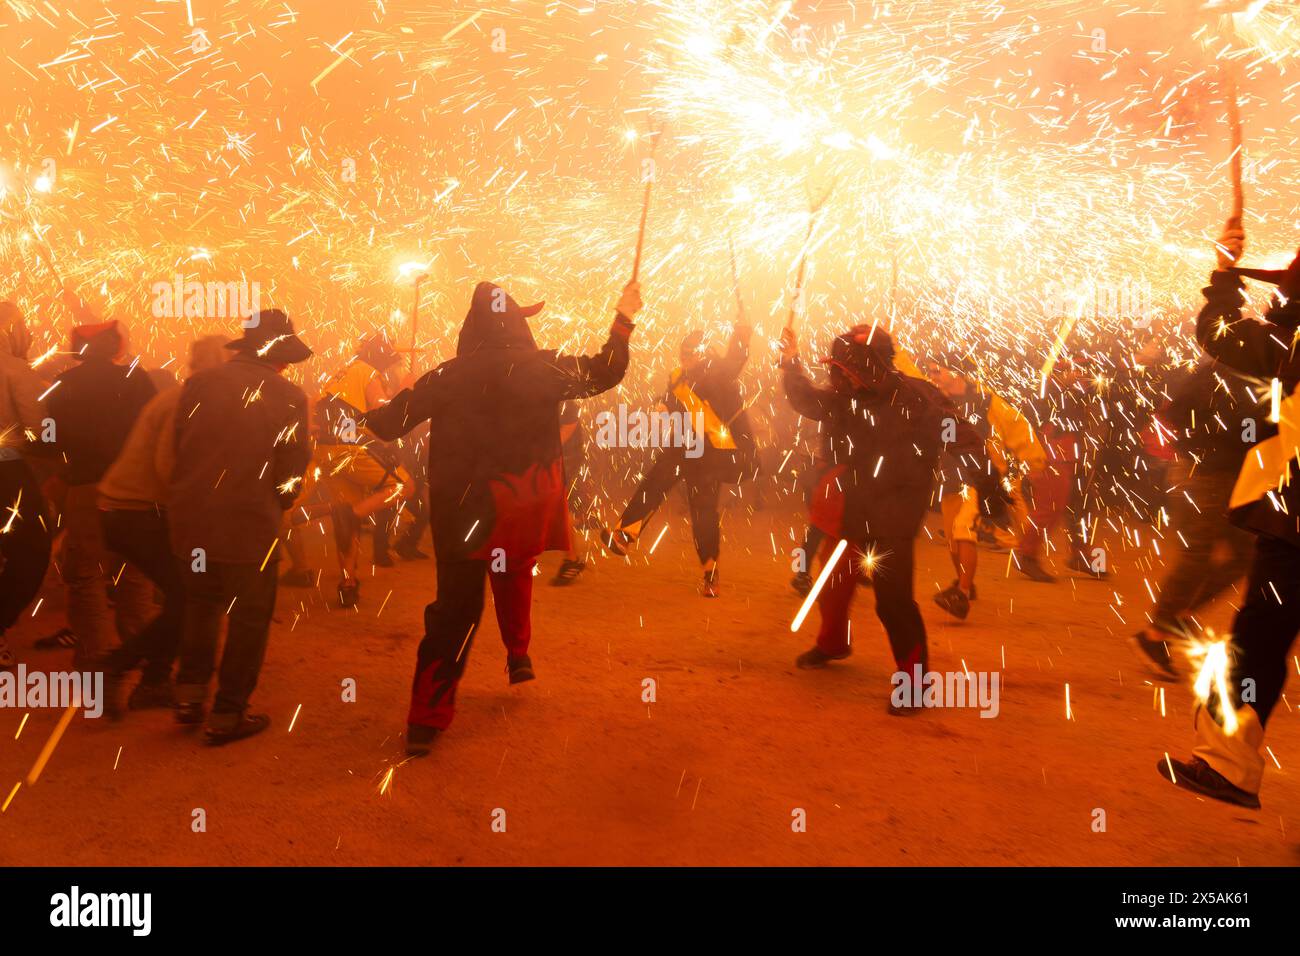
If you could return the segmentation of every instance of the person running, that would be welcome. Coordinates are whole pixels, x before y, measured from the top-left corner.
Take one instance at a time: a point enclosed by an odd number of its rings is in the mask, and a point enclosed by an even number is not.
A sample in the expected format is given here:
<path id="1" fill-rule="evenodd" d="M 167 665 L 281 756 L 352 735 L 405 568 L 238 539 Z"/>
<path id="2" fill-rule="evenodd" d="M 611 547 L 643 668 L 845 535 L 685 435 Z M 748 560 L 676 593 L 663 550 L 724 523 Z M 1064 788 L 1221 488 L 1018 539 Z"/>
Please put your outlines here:
<path id="1" fill-rule="evenodd" d="M 898 371 L 894 364 L 894 345 L 890 334 L 874 326 L 858 325 L 834 339 L 829 357 L 831 388 L 817 388 L 808 377 L 800 361 L 795 333 L 786 327 L 781 340 L 783 379 L 787 397 L 799 415 L 818 421 L 829 434 L 831 469 L 824 474 L 812 507 L 812 519 L 828 536 L 823 545 L 823 564 L 830 559 L 841 538 L 848 549 L 833 566 L 817 598 L 822 621 L 816 644 L 795 659 L 799 668 L 821 668 L 850 656 L 849 617 L 858 575 L 867 572 L 872 576 L 877 614 L 888 637 L 899 672 L 928 671 L 927 634 L 914 594 L 914 543 L 930 504 L 936 463 L 942 451 L 973 464 L 963 479 L 992 501 L 999 493 L 979 436 L 933 385 Z M 911 714 L 915 708 L 895 706 L 891 699 L 890 713 Z M 952 434 L 944 434 L 950 421 Z"/>
<path id="2" fill-rule="evenodd" d="M 704 349 L 702 332 L 691 332 L 680 345 L 681 365 L 672 372 L 664 403 L 669 412 L 690 423 L 703 422 L 703 436 L 694 435 L 700 454 L 693 457 L 680 442 L 661 450 L 630 498 L 615 528 L 604 533 L 603 545 L 614 554 L 624 556 L 679 480 L 685 480 L 695 549 L 702 569 L 701 593 L 710 599 L 720 596 L 718 568 L 721 540 L 720 494 L 723 485 L 736 483 L 752 473 L 755 461 L 754 444 L 739 379 L 748 360 L 752 328 L 737 321 L 725 353 Z"/>
<path id="3" fill-rule="evenodd" d="M 1300 630 L 1300 373 L 1300 354 L 1293 345 L 1300 330 L 1300 254 L 1285 271 L 1241 269 L 1234 265 L 1241 260 L 1245 236 L 1238 223 L 1231 222 L 1216 247 L 1217 266 L 1204 293 L 1207 301 L 1197 319 L 1196 338 L 1208 355 L 1234 370 L 1269 383 L 1276 397 L 1277 434 L 1246 455 L 1229 503 L 1229 519 L 1256 537 L 1243 603 L 1235 615 L 1223 665 L 1221 692 L 1212 679 L 1194 710 L 1195 745 L 1189 760 L 1160 759 L 1156 767 L 1162 776 L 1183 788 L 1222 801 L 1257 810 L 1265 762 L 1262 752 L 1267 723 L 1284 690 L 1290 651 Z M 1242 318 L 1243 276 L 1276 283 L 1279 289 L 1261 322 Z"/>
<path id="4" fill-rule="evenodd" d="M 618 385 L 627 369 L 632 321 L 642 303 L 635 281 L 624 288 L 607 341 L 596 356 L 569 356 L 537 348 L 528 321 L 545 303 L 522 307 L 499 286 L 483 281 L 477 285 L 459 335 L 456 354 L 378 409 L 358 414 L 358 420 L 383 440 L 392 441 L 429 421 L 429 501 L 437 580 L 436 600 L 426 607 L 408 717 L 407 754 L 416 757 L 428 754 L 435 739 L 453 721 L 456 690 L 484 609 L 485 585 L 491 584 L 511 684 L 535 678 L 530 656 L 532 580 L 537 557 L 544 551 L 569 549 L 559 418 L 561 402 L 594 396 Z"/>

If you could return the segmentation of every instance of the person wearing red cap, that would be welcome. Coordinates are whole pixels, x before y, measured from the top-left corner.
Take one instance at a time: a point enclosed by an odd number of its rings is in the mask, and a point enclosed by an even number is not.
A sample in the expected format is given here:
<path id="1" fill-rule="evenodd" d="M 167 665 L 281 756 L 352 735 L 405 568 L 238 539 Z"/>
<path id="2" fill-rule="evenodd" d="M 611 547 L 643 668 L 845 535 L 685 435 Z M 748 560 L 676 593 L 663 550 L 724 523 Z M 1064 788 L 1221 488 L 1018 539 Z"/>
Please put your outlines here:
<path id="1" fill-rule="evenodd" d="M 834 340 L 829 358 L 831 388 L 817 388 L 803 370 L 793 329 L 786 328 L 781 339 L 784 390 L 796 413 L 819 422 L 827 437 L 830 468 L 823 474 L 811 507 L 810 520 L 828 535 L 821 557 L 825 565 L 841 538 L 848 543 L 847 552 L 833 565 L 817 599 L 822 621 L 815 645 L 795 660 L 800 668 L 820 668 L 850 655 L 849 616 L 858 578 L 864 572 L 872 577 L 877 614 L 887 634 L 898 671 L 928 670 L 927 635 L 914 595 L 914 542 L 931 502 L 936 463 L 944 450 L 966 464 L 962 480 L 978 490 L 984 499 L 1005 501 L 979 436 L 932 384 L 899 372 L 894 365 L 894 343 L 886 331 L 859 324 Z M 895 707 L 891 700 L 891 713 L 914 713 L 913 707 Z"/>
<path id="2" fill-rule="evenodd" d="M 78 363 L 58 377 L 48 393 L 47 408 L 54 430 L 53 451 L 61 461 L 59 476 L 67 490 L 63 498 L 62 521 L 66 531 L 61 571 L 68 590 L 68 625 L 77 638 L 75 660 L 78 666 L 89 666 L 112 649 L 114 633 L 125 639 L 135 639 L 154 615 L 153 586 L 144 575 L 128 563 L 119 575 L 123 562 L 111 555 L 104 540 L 98 506 L 97 484 L 120 453 L 138 416 L 157 390 L 143 369 L 135 364 L 123 364 L 129 342 L 125 327 L 117 321 L 86 321 L 95 318 L 71 289 L 66 289 L 63 300 L 82 323 L 72 328 L 71 349 Z M 113 609 L 108 608 L 108 587 L 111 576 L 116 576 Z"/>
<path id="3" fill-rule="evenodd" d="M 618 385 L 627 369 L 632 320 L 642 304 L 635 281 L 624 288 L 609 336 L 600 352 L 591 356 L 562 355 L 536 347 L 527 319 L 542 310 L 542 303 L 522 308 L 499 285 L 479 282 L 459 335 L 456 354 L 377 410 L 357 413 L 358 421 L 386 442 L 394 440 L 429 421 L 429 503 L 437 573 L 437 599 L 424 610 L 425 635 L 419 647 L 408 719 L 407 754 L 422 757 L 454 717 L 455 692 L 485 605 L 485 585 L 491 585 L 511 683 L 532 680 L 530 607 L 535 560 L 545 550 L 567 550 L 569 543 L 558 409 L 563 401 L 594 396 Z"/>
<path id="4" fill-rule="evenodd" d="M 1190 760 L 1159 759 L 1156 769 L 1175 785 L 1215 799 L 1257 810 L 1265 762 L 1263 755 L 1265 726 L 1284 690 L 1290 650 L 1300 632 L 1300 354 L 1300 254 L 1285 271 L 1238 268 L 1246 237 L 1238 222 L 1231 222 L 1216 246 L 1217 266 L 1204 293 L 1207 301 L 1197 320 L 1196 338 L 1208 355 L 1234 370 L 1273 384 L 1277 434 L 1256 446 L 1245 458 L 1229 502 L 1228 519 L 1256 536 L 1242 604 L 1235 616 L 1223 664 L 1223 692 L 1216 689 L 1219 681 L 1202 678 L 1209 686 L 1193 712 L 1196 740 Z M 1279 290 L 1262 322 L 1242 318 L 1243 277 L 1274 283 Z"/>

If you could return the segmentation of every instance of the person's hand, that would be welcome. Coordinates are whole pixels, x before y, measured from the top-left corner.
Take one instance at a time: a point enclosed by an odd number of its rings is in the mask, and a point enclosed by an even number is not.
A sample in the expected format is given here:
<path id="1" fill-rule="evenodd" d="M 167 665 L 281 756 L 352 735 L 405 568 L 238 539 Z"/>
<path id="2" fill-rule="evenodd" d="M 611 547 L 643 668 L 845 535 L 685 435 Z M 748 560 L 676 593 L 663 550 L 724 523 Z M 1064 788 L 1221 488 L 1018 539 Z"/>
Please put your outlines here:
<path id="1" fill-rule="evenodd" d="M 782 357 L 785 360 L 791 361 L 798 358 L 798 349 L 797 338 L 794 330 L 789 327 L 785 327 L 781 333 L 779 346 Z"/>
<path id="2" fill-rule="evenodd" d="M 1217 269 L 1224 272 L 1239 262 L 1245 247 L 1245 235 L 1240 222 L 1234 218 L 1228 221 L 1221 236 L 1215 245 Z"/>
<path id="3" fill-rule="evenodd" d="M 643 305 L 639 283 L 635 280 L 628 283 L 624 288 L 616 306 L 617 312 L 632 320 L 641 309 Z"/>

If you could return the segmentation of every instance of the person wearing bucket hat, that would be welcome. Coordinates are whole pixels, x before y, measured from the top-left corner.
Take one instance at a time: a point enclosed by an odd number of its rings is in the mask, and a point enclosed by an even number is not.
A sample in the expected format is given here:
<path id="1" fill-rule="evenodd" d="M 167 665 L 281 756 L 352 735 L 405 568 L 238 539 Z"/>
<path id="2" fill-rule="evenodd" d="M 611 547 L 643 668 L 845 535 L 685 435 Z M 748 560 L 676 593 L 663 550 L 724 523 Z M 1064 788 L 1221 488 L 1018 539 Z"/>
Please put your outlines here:
<path id="1" fill-rule="evenodd" d="M 1266 725 L 1283 692 L 1291 649 L 1300 630 L 1300 432 L 1300 254 L 1284 271 L 1239 268 L 1246 238 L 1238 223 L 1230 222 L 1216 246 L 1217 267 L 1204 291 L 1206 303 L 1197 319 L 1196 338 L 1207 354 L 1232 369 L 1271 385 L 1272 421 L 1278 433 L 1257 445 L 1244 459 L 1228 504 L 1228 519 L 1256 536 L 1243 601 L 1235 616 L 1226 651 L 1222 684 L 1214 680 L 1195 708 L 1193 722 L 1196 740 L 1190 760 L 1175 760 L 1167 755 L 1158 760 L 1157 771 L 1181 788 L 1225 802 L 1257 810 L 1265 763 L 1263 752 Z M 1260 322 L 1242 317 L 1243 277 L 1276 284 L 1277 292 Z M 1216 692 L 1216 682 L 1227 692 Z"/>
<path id="2" fill-rule="evenodd" d="M 624 288 L 608 338 L 597 355 L 563 355 L 537 348 L 527 320 L 542 310 L 543 303 L 522 307 L 496 283 L 478 283 L 458 339 L 456 354 L 379 409 L 357 413 L 359 423 L 384 440 L 392 441 L 429 421 L 429 505 L 436 563 L 437 596 L 424 612 L 425 633 L 418 650 L 408 721 L 407 754 L 427 755 L 435 738 L 453 721 L 456 690 L 484 608 L 486 585 L 492 589 L 511 684 L 534 679 L 529 651 L 532 577 L 537 557 L 544 551 L 569 548 L 559 410 L 563 401 L 591 397 L 618 385 L 626 372 L 634 316 L 641 307 L 639 286 L 633 281 Z"/>
<path id="3" fill-rule="evenodd" d="M 287 315 L 278 309 L 258 312 L 244 322 L 244 335 L 226 346 L 236 353 L 226 363 L 194 373 L 184 384 L 178 404 L 174 437 L 175 460 L 165 498 L 172 548 L 181 563 L 185 603 L 175 692 L 177 721 L 186 725 L 203 722 L 209 682 L 216 668 L 221 618 L 228 618 L 227 636 L 220 662 L 218 685 L 205 732 L 209 744 L 220 744 L 258 733 L 271 723 L 267 715 L 247 713 L 249 698 L 256 685 L 264 656 L 276 597 L 278 553 L 283 515 L 297 497 L 310 458 L 306 394 L 282 375 L 288 365 L 306 360 L 313 353 L 297 336 Z"/>
<path id="4" fill-rule="evenodd" d="M 823 473 L 810 510 L 810 520 L 827 534 L 822 556 L 824 566 L 842 538 L 848 551 L 832 568 L 817 598 L 822 621 L 815 645 L 795 660 L 800 668 L 818 668 L 849 656 L 849 616 L 859 574 L 872 576 L 877 615 L 885 629 L 898 671 L 928 670 L 927 635 L 913 591 L 914 562 L 913 545 L 931 501 L 937 461 L 945 451 L 961 464 L 962 480 L 990 499 L 997 498 L 996 476 L 979 435 L 932 384 L 899 371 L 894 364 L 894 344 L 890 334 L 874 326 L 858 325 L 834 339 L 824 363 L 829 367 L 831 388 L 817 388 L 803 370 L 793 329 L 786 328 L 781 339 L 783 382 L 788 400 L 799 415 L 818 421 L 826 434 L 830 467 Z M 891 713 L 914 713 L 912 707 L 898 708 L 891 703 Z"/>

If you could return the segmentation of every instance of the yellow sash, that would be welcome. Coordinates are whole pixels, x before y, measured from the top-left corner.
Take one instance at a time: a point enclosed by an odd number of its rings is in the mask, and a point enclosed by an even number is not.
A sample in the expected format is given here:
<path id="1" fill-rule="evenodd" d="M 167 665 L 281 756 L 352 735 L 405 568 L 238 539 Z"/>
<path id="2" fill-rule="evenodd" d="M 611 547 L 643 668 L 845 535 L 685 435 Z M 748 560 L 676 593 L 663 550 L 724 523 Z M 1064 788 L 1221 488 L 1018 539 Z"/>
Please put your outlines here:
<path id="1" fill-rule="evenodd" d="M 1257 445 L 1248 452 L 1238 476 L 1230 501 L 1230 508 L 1234 509 L 1261 499 L 1271 492 L 1280 492 L 1288 480 L 1290 461 L 1294 458 L 1300 461 L 1300 384 L 1280 405 L 1279 434 Z M 1281 498 L 1274 498 L 1275 507 L 1282 507 Z"/>
<path id="2" fill-rule="evenodd" d="M 685 380 L 684 369 L 678 368 L 672 374 L 670 380 L 670 390 L 686 410 L 692 423 L 702 413 L 706 436 L 710 444 L 716 449 L 735 449 L 736 445 L 730 430 L 706 401 L 700 398 Z"/>

